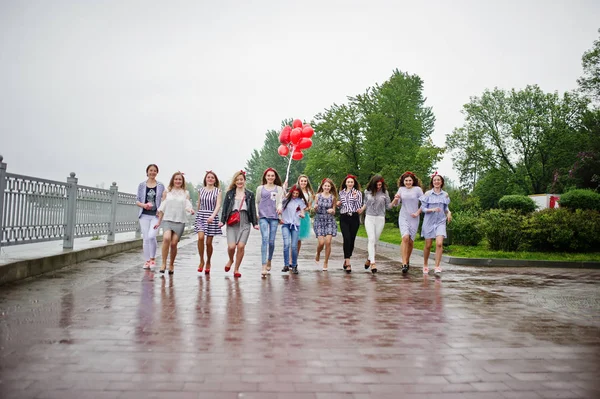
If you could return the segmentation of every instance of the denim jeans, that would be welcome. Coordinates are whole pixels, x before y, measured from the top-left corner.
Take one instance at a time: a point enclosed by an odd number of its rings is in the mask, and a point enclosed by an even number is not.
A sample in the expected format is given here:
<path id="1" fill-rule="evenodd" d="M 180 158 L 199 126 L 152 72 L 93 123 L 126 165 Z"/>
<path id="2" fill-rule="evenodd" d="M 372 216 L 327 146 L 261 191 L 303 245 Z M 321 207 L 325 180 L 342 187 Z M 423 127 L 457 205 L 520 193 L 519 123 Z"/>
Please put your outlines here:
<path id="1" fill-rule="evenodd" d="M 284 266 L 297 266 L 298 248 L 298 241 L 299 233 L 298 226 L 294 227 L 289 224 L 283 224 L 282 227 L 282 233 L 284 245 L 283 253 L 284 257 Z M 291 265 L 289 262 L 290 244 L 292 249 L 292 260 Z"/>
<path id="2" fill-rule="evenodd" d="M 277 229 L 279 225 L 279 219 L 274 218 L 259 218 L 259 226 L 262 238 L 261 252 L 263 265 L 267 263 L 267 260 L 272 260 L 274 251 L 276 235 Z"/>

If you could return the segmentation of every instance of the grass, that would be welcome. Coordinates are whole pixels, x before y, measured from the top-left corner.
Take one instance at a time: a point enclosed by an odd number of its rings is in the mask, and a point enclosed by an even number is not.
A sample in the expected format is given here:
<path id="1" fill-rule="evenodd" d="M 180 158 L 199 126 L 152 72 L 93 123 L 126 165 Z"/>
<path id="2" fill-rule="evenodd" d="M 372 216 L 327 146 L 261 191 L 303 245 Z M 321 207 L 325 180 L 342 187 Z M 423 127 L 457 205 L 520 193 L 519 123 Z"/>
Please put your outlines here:
<path id="1" fill-rule="evenodd" d="M 495 251 L 487 248 L 487 243 L 484 239 L 478 246 L 451 245 L 444 248 L 444 254 L 457 257 L 472 258 L 488 258 L 507 259 L 530 260 L 576 261 L 600 261 L 600 252 L 584 253 L 535 252 L 520 251 L 516 252 Z M 401 240 L 399 229 L 391 223 L 386 223 L 380 238 L 381 241 L 399 245 Z M 422 250 L 426 242 L 417 235 L 414 245 L 414 248 Z M 358 237 L 367 237 L 364 225 L 361 225 L 358 232 Z"/>

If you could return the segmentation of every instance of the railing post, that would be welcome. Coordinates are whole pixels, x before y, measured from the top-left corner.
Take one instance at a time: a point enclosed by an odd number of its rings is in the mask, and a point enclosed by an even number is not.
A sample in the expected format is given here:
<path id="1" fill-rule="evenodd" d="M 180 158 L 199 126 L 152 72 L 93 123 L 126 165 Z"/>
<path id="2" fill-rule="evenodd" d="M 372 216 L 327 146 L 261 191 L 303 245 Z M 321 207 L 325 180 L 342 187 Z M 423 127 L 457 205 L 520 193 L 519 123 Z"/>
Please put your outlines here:
<path id="1" fill-rule="evenodd" d="M 3 162 L 3 157 L 4 156 L 0 155 L 0 249 L 2 245 L 2 241 L 4 234 L 4 198 L 6 186 L 6 174 L 7 164 Z"/>
<path id="2" fill-rule="evenodd" d="M 116 182 L 113 182 L 111 188 L 110 186 L 111 201 L 110 220 L 110 224 L 109 233 L 107 237 L 107 242 L 115 242 L 115 236 L 117 224 L 117 219 L 116 221 L 117 216 L 118 194 L 118 187 Z"/>
<path id="3" fill-rule="evenodd" d="M 67 179 L 67 207 L 65 215 L 65 230 L 63 242 L 63 249 L 72 249 L 74 245 L 74 239 L 77 210 L 77 186 L 78 180 L 75 173 L 73 171 Z"/>

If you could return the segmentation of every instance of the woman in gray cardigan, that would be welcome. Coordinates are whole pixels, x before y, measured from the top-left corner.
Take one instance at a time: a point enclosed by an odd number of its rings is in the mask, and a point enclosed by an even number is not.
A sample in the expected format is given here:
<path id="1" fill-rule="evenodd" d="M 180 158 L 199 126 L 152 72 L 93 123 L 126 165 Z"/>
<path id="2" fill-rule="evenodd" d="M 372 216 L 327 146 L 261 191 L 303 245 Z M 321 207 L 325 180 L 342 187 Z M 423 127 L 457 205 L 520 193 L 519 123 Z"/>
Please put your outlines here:
<path id="1" fill-rule="evenodd" d="M 164 185 L 156 180 L 157 175 L 159 170 L 157 165 L 151 163 L 146 169 L 147 179 L 139 184 L 137 193 L 136 204 L 140 209 L 138 214 L 141 231 L 143 238 L 143 251 L 145 260 L 144 269 L 149 269 L 155 266 L 155 261 L 157 246 L 156 234 L 158 230 L 154 228 L 158 221 L 157 210 L 161 203 L 162 196 L 164 191 Z"/>

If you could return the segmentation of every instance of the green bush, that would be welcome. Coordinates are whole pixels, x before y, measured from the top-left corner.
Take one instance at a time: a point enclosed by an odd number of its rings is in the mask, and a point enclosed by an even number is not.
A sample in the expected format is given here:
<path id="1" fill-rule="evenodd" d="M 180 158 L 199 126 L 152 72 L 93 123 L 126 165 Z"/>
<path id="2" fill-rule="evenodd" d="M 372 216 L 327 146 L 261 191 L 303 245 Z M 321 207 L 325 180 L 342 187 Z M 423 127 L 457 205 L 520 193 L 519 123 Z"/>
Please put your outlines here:
<path id="1" fill-rule="evenodd" d="M 528 249 L 532 251 L 582 252 L 596 250 L 600 247 L 600 213 L 596 211 L 582 210 L 571 211 L 564 208 L 557 209 L 546 209 L 532 214 L 523 222 L 523 240 Z"/>
<path id="2" fill-rule="evenodd" d="M 520 246 L 522 238 L 522 228 L 524 217 L 521 212 L 514 210 L 508 210 L 492 209 L 482 215 L 482 230 L 488 242 L 489 248 L 493 250 L 512 251 L 516 251 Z"/>
<path id="3" fill-rule="evenodd" d="M 506 195 L 499 199 L 498 205 L 500 209 L 508 210 L 509 209 L 515 210 L 525 214 L 533 212 L 537 207 L 534 201 L 530 198 L 526 196 L 522 195 Z"/>
<path id="4" fill-rule="evenodd" d="M 561 195 L 559 202 L 560 207 L 567 208 L 573 210 L 577 209 L 588 210 L 593 210 L 600 211 L 600 195 L 592 190 L 588 189 L 576 189 L 565 193 Z"/>
<path id="5" fill-rule="evenodd" d="M 451 235 L 452 239 L 452 244 L 475 246 L 482 240 L 483 236 L 482 230 L 480 224 L 480 219 L 478 218 L 476 213 L 464 211 L 465 212 L 457 212 L 452 214 L 452 221 L 447 227 L 452 231 Z"/>

